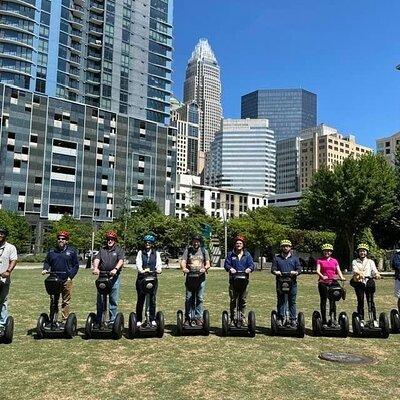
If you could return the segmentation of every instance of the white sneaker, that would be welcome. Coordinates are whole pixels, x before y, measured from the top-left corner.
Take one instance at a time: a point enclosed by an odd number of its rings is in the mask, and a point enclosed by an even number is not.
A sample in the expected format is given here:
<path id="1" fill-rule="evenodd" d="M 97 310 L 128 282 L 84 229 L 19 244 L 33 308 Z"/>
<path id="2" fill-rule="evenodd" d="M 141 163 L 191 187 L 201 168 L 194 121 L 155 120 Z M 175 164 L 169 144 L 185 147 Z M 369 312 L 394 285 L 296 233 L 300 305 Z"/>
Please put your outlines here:
<path id="1" fill-rule="evenodd" d="M 379 325 L 378 321 L 374 320 L 373 323 L 373 325 L 376 329 L 377 327 L 378 329 Z"/>
<path id="2" fill-rule="evenodd" d="M 157 325 L 156 321 L 152 320 L 154 321 L 151 321 L 151 325 L 152 327 L 156 327 Z"/>
<path id="3" fill-rule="evenodd" d="M 362 328 L 366 325 L 365 324 L 364 320 L 362 320 L 360 321 L 360 325 Z"/>
<path id="4" fill-rule="evenodd" d="M 136 326 L 139 327 L 143 324 L 142 323 L 141 321 L 137 321 L 137 322 Z"/>

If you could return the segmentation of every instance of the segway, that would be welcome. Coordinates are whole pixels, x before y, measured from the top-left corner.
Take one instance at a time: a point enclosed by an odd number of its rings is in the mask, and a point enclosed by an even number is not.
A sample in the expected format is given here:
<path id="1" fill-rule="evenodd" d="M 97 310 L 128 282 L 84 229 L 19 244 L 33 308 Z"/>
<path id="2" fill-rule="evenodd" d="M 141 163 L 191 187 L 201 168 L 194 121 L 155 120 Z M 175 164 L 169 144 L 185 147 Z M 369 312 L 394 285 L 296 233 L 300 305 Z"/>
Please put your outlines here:
<path id="1" fill-rule="evenodd" d="M 352 317 L 352 327 L 354 335 L 360 337 L 377 337 L 388 338 L 390 331 L 389 320 L 387 314 L 383 312 L 379 314 L 379 322 L 375 317 L 372 308 L 371 298 L 367 295 L 368 314 L 369 320 L 364 324 L 362 323 L 360 315 L 356 312 L 353 312 Z M 375 279 L 374 277 L 367 277 L 367 282 L 366 287 L 368 284 L 368 280 Z"/>
<path id="2" fill-rule="evenodd" d="M 327 287 L 327 295 L 329 302 L 329 320 L 327 324 L 323 324 L 320 312 L 318 311 L 314 311 L 312 317 L 312 324 L 313 334 L 316 336 L 336 336 L 347 337 L 349 332 L 349 320 L 346 312 L 340 312 L 337 319 L 336 303 L 341 299 L 345 300 L 346 292 L 343 286 L 336 280 L 332 280 Z"/>
<path id="3" fill-rule="evenodd" d="M 112 279 L 107 271 L 100 271 L 99 277 L 96 279 L 95 284 L 98 292 L 102 297 L 103 309 L 100 323 L 96 323 L 96 313 L 90 313 L 87 318 L 85 326 L 85 336 L 87 340 L 98 336 L 110 336 L 116 340 L 121 338 L 122 336 L 124 325 L 124 318 L 122 313 L 117 313 L 115 320 L 112 322 L 107 322 L 108 312 L 108 297 L 112 289 Z"/>
<path id="4" fill-rule="evenodd" d="M 65 281 L 59 278 L 56 272 L 50 272 L 49 275 L 44 281 L 46 290 L 50 297 L 50 314 L 42 313 L 39 317 L 37 322 L 36 335 L 36 339 L 42 339 L 47 337 L 60 336 L 70 339 L 76 335 L 77 329 L 77 319 L 75 313 L 70 313 L 65 323 L 58 320 L 59 306 L 59 302 L 63 284 Z"/>
<path id="5" fill-rule="evenodd" d="M 390 313 L 391 332 L 394 333 L 400 333 L 400 317 L 398 309 L 392 309 Z"/>
<path id="6" fill-rule="evenodd" d="M 148 335 L 155 335 L 160 338 L 163 337 L 164 333 L 165 324 L 164 319 L 164 315 L 162 311 L 158 311 L 155 316 L 156 326 L 152 326 L 150 318 L 149 310 L 150 306 L 150 299 L 156 287 L 157 280 L 156 271 L 152 272 L 148 269 L 144 269 L 144 276 L 140 282 L 141 286 L 141 290 L 146 293 L 145 300 L 145 320 L 141 326 L 137 328 L 137 317 L 135 312 L 131 312 L 129 316 L 129 328 L 128 326 L 129 337 L 132 339 L 141 334 Z"/>
<path id="7" fill-rule="evenodd" d="M 182 310 L 177 310 L 177 330 L 176 332 L 178 336 L 186 334 L 202 334 L 208 337 L 210 329 L 210 319 L 208 310 L 205 309 L 203 312 L 203 321 L 202 325 L 197 325 L 196 320 L 195 311 L 197 300 L 197 290 L 199 289 L 201 282 L 201 276 L 204 274 L 197 271 L 190 271 L 186 276 L 186 280 L 185 284 L 188 290 L 193 293 L 191 297 L 189 315 L 189 319 L 188 324 L 184 324 L 184 314 Z"/>
<path id="8" fill-rule="evenodd" d="M 256 320 L 254 311 L 250 311 L 248 314 L 248 323 L 245 322 L 243 316 L 242 312 L 240 311 L 239 296 L 243 294 L 246 289 L 249 280 L 248 275 L 244 272 L 237 272 L 232 276 L 233 282 L 233 288 L 235 296 L 237 297 L 236 304 L 235 314 L 233 320 L 229 324 L 229 316 L 227 310 L 223 311 L 222 316 L 222 336 L 226 336 L 230 334 L 243 334 L 245 333 L 252 337 L 256 336 L 255 335 L 256 325 Z"/>
<path id="9" fill-rule="evenodd" d="M 272 335 L 279 335 L 296 336 L 303 339 L 305 332 L 305 318 L 303 313 L 301 312 L 298 313 L 296 326 L 291 326 L 289 307 L 288 300 L 290 292 L 294 284 L 294 278 L 292 274 L 288 272 L 282 272 L 281 275 L 277 275 L 278 292 L 284 294 L 284 319 L 282 325 L 278 324 L 278 314 L 276 310 L 271 311 L 271 331 Z"/>
<path id="10" fill-rule="evenodd" d="M 13 338 L 14 326 L 14 320 L 12 316 L 8 316 L 6 320 L 4 326 L 0 325 L 0 343 L 4 343 L 8 344 L 12 342 Z M 0 299 L 0 306 L 1 308 L 5 300 L 5 298 L 1 298 L 3 299 Z M 5 283 L 6 282 L 3 282 L 1 278 L 0 281 L 0 290 Z"/>

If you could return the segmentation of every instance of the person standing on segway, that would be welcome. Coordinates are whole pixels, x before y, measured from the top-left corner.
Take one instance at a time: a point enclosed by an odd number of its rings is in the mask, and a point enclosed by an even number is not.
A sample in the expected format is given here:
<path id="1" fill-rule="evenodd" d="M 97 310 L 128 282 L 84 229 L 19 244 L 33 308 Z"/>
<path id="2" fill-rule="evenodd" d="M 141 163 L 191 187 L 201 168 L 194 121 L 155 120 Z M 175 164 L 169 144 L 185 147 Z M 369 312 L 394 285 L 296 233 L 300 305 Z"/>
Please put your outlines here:
<path id="1" fill-rule="evenodd" d="M 49 251 L 44 262 L 42 273 L 42 275 L 53 273 L 63 282 L 61 294 L 62 300 L 61 308 L 62 314 L 62 321 L 65 322 L 70 314 L 70 309 L 71 295 L 73 284 L 72 280 L 77 274 L 79 267 L 79 263 L 76 250 L 68 244 L 70 236 L 68 231 L 63 230 L 58 232 L 57 237 L 57 246 L 53 249 Z"/>
<path id="2" fill-rule="evenodd" d="M 282 275 L 282 273 L 290 273 L 292 277 L 293 283 L 288 298 L 288 303 L 290 315 L 291 327 L 297 327 L 297 312 L 296 308 L 297 286 L 296 278 L 302 271 L 300 262 L 298 257 L 294 256 L 292 253 L 292 244 L 290 240 L 282 240 L 280 243 L 281 252 L 274 257 L 271 268 L 271 273 L 277 277 L 277 282 L 276 286 L 277 292 L 277 322 L 278 326 L 282 326 L 285 317 L 284 313 L 285 307 L 285 295 L 279 290 L 278 277 Z"/>
<path id="3" fill-rule="evenodd" d="M 180 262 L 180 266 L 183 272 L 187 274 L 190 272 L 198 272 L 201 274 L 199 278 L 200 279 L 200 283 L 196 291 L 191 291 L 186 285 L 185 316 L 185 320 L 184 325 L 188 326 L 190 323 L 190 310 L 193 295 L 196 299 L 195 310 L 195 319 L 196 325 L 202 326 L 203 322 L 203 316 L 205 285 L 205 275 L 210 267 L 210 259 L 208 251 L 203 247 L 201 246 L 202 240 L 202 236 L 196 235 L 191 238 L 191 245 L 186 248 L 183 254 Z"/>
<path id="4" fill-rule="evenodd" d="M 241 320 L 246 324 L 245 311 L 248 292 L 248 285 L 243 293 L 239 294 L 234 290 L 233 283 L 233 276 L 239 272 L 245 272 L 248 279 L 250 273 L 254 272 L 254 263 L 251 254 L 245 249 L 246 241 L 245 236 L 239 235 L 234 238 L 234 249 L 228 253 L 224 266 L 225 270 L 229 273 L 229 285 L 230 307 L 230 319 L 232 324 L 234 322 L 235 316 L 236 303 L 239 302 L 239 311 L 241 314 Z"/>
<path id="5" fill-rule="evenodd" d="M 322 245 L 321 249 L 323 253 L 323 257 L 318 259 L 316 263 L 317 268 L 316 272 L 319 277 L 318 286 L 319 293 L 320 297 L 320 307 L 322 318 L 322 324 L 325 325 L 327 324 L 326 309 L 326 305 L 328 297 L 328 289 L 329 285 L 339 277 L 339 279 L 344 280 L 338 261 L 335 258 L 331 257 L 333 250 L 333 246 L 327 243 Z"/>
<path id="6" fill-rule="evenodd" d="M 107 231 L 104 236 L 106 243 L 94 258 L 93 265 L 93 274 L 98 275 L 102 272 L 106 272 L 111 280 L 111 291 L 109 295 L 109 324 L 113 324 L 117 314 L 117 309 L 119 301 L 120 283 L 121 281 L 120 274 L 123 267 L 124 259 L 124 251 L 117 245 L 118 237 L 117 233 L 114 231 Z M 102 319 L 103 307 L 103 296 L 98 292 L 97 295 L 97 322 L 99 325 Z"/>
<path id="7" fill-rule="evenodd" d="M 360 256 L 352 261 L 353 276 L 350 282 L 355 291 L 357 299 L 357 312 L 361 319 L 360 323 L 363 328 L 365 324 L 364 317 L 364 296 L 370 301 L 374 322 L 377 328 L 378 324 L 376 320 L 376 310 L 374 300 L 374 294 L 376 289 L 375 280 L 370 278 L 380 279 L 381 277 L 373 260 L 367 257 L 369 249 L 368 244 L 361 243 L 357 246 L 358 256 Z"/>
<path id="8" fill-rule="evenodd" d="M 143 307 L 145 302 L 146 294 L 143 290 L 143 283 L 145 276 L 145 270 L 149 269 L 151 273 L 161 274 L 162 270 L 162 264 L 160 252 L 154 249 L 154 245 L 156 240 L 154 235 L 149 234 L 144 237 L 144 250 L 139 250 L 136 259 L 136 264 L 138 272 L 136 283 L 137 297 L 136 311 L 137 321 L 137 325 L 139 328 L 142 324 L 143 312 Z M 153 327 L 158 326 L 155 320 L 156 314 L 156 298 L 158 283 L 156 279 L 154 290 L 150 296 L 149 313 L 150 320 Z"/>
<path id="9" fill-rule="evenodd" d="M 15 246 L 7 242 L 8 229 L 4 227 L 0 227 L 0 329 L 4 329 L 5 324 L 8 317 L 8 296 L 10 287 L 11 279 L 10 281 L 11 274 L 16 265 L 18 256 Z"/>

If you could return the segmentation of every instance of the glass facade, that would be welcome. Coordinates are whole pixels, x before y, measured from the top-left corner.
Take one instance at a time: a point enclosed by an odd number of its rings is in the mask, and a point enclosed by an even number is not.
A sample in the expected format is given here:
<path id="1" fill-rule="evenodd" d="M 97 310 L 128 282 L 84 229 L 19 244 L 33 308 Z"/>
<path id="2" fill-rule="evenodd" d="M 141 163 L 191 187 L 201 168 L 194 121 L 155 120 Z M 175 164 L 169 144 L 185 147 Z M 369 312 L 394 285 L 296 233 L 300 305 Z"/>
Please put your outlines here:
<path id="1" fill-rule="evenodd" d="M 300 137 L 294 137 L 292 138 L 284 139 L 276 141 L 276 193 L 279 194 L 290 193 L 299 191 L 299 169 L 300 147 Z"/>
<path id="2" fill-rule="evenodd" d="M 258 193 L 268 195 L 275 193 L 275 146 L 274 133 L 268 126 L 268 121 L 263 119 L 223 119 L 222 124 L 222 130 L 216 134 L 215 139 L 207 156 L 205 172 L 205 185 L 228 188 L 249 193 Z"/>
<path id="3" fill-rule="evenodd" d="M 169 122 L 169 100 L 171 92 L 172 36 L 172 0 L 150 0 L 139 2 L 132 0 L 51 0 L 3 0 L 0 5 L 0 82 L 11 84 L 25 89 L 98 107 L 117 113 L 165 124 Z"/>
<path id="4" fill-rule="evenodd" d="M 303 89 L 268 89 L 264 90 L 258 90 L 241 97 L 241 118 L 265 118 L 269 120 L 269 127 L 274 131 L 276 140 L 299 136 L 301 130 L 317 125 L 317 95 Z"/>

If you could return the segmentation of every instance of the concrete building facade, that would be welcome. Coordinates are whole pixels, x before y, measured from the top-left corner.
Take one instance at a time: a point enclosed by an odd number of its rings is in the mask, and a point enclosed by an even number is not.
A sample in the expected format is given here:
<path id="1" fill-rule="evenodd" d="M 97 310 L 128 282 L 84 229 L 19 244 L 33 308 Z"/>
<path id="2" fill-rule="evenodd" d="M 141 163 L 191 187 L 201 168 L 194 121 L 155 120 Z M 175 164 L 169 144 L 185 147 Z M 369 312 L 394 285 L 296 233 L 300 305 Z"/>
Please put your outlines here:
<path id="1" fill-rule="evenodd" d="M 377 154 L 381 154 L 385 156 L 393 165 L 395 161 L 395 155 L 400 146 L 400 132 L 397 132 L 392 135 L 388 137 L 382 138 L 376 140 L 376 148 Z"/>

